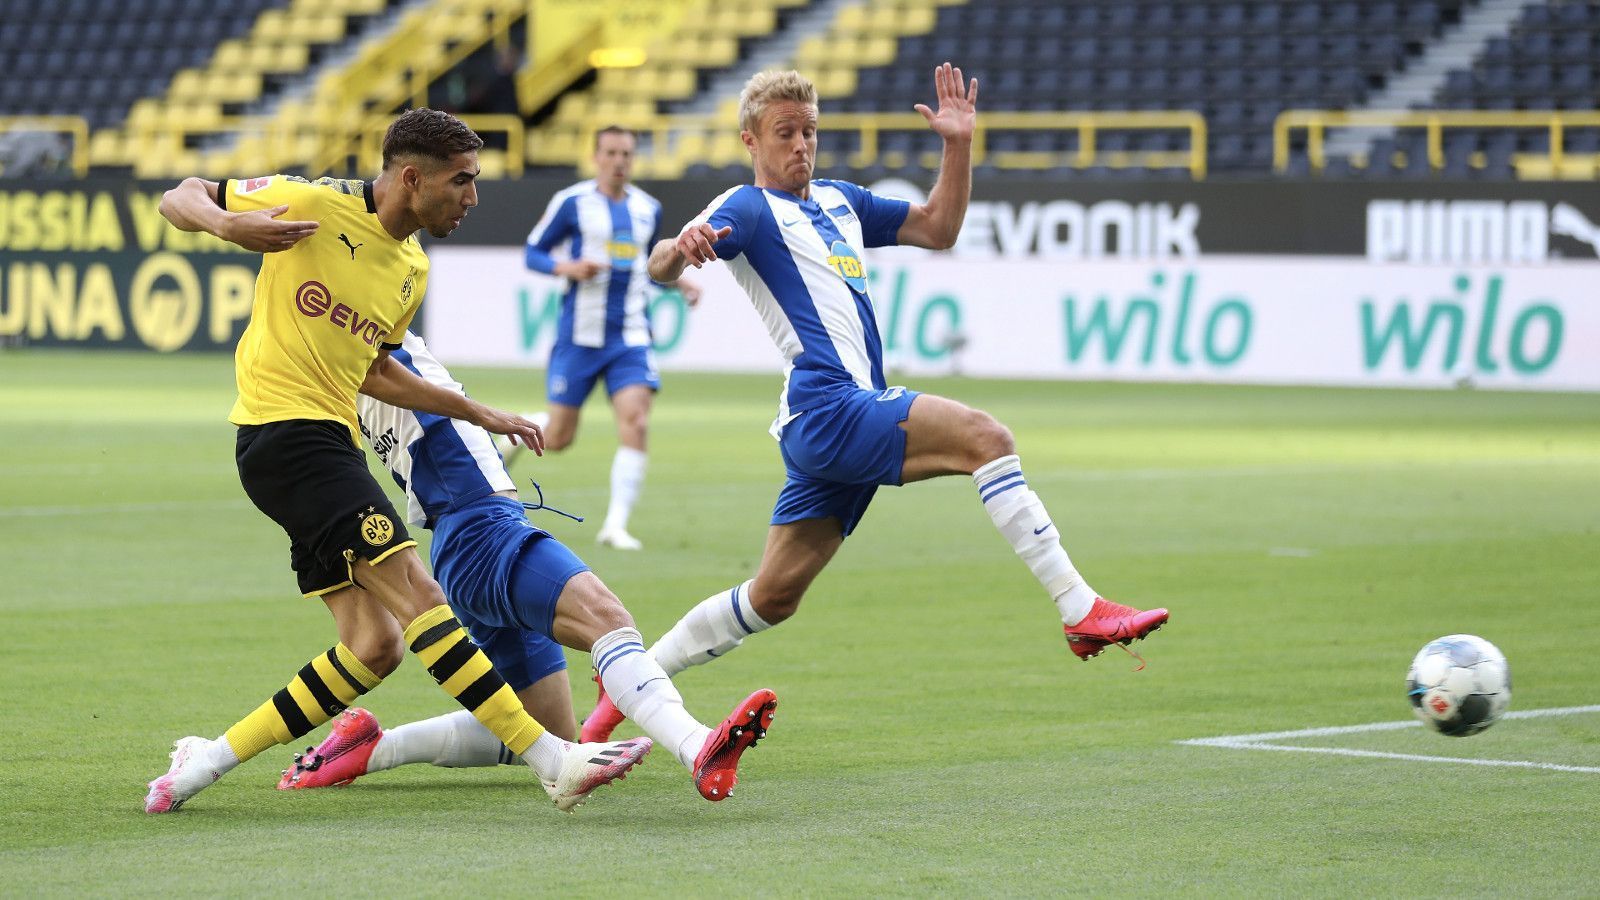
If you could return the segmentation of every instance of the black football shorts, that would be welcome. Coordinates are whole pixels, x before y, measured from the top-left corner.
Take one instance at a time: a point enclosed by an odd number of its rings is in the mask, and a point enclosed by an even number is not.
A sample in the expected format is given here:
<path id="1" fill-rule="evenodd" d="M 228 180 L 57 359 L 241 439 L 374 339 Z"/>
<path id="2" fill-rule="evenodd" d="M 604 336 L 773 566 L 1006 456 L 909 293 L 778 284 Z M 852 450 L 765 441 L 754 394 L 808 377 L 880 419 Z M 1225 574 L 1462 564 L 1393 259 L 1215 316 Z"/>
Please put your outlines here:
<path id="1" fill-rule="evenodd" d="M 242 485 L 254 504 L 284 529 L 290 539 L 290 562 L 304 596 L 320 596 L 359 581 L 359 570 L 352 569 L 358 558 L 374 565 L 400 549 L 416 545 L 380 485 L 370 473 L 362 450 L 353 444 L 349 428 L 340 421 L 299 419 L 238 427 L 236 460 Z"/>

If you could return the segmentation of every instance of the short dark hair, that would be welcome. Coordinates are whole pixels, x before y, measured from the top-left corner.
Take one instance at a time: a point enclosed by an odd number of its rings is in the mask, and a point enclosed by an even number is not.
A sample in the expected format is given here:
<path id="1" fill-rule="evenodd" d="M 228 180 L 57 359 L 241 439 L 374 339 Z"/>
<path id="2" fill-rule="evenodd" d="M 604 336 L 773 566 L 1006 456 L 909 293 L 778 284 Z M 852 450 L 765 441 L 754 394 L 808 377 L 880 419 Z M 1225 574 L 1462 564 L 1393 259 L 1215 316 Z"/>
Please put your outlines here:
<path id="1" fill-rule="evenodd" d="M 397 118 L 387 130 L 382 147 L 382 162 L 385 170 L 399 157 L 419 156 L 443 162 L 460 153 L 476 151 L 485 143 L 475 132 L 459 119 L 445 112 L 424 107 L 408 110 Z"/>
<path id="2" fill-rule="evenodd" d="M 613 124 L 605 127 L 596 132 L 594 140 L 594 149 L 598 151 L 602 136 L 609 134 L 614 134 L 625 135 L 632 139 L 637 145 L 637 132 L 633 130 L 617 124 Z"/>

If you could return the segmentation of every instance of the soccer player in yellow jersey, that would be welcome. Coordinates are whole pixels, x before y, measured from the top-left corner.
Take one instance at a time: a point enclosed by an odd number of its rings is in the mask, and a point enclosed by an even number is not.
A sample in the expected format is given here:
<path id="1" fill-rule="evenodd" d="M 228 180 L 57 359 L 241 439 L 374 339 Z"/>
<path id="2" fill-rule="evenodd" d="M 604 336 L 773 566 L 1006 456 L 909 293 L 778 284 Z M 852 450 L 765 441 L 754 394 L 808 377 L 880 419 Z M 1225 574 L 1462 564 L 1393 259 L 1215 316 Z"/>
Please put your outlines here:
<path id="1" fill-rule="evenodd" d="M 452 614 L 395 510 L 368 469 L 362 450 L 355 401 L 358 391 L 394 405 L 463 420 L 541 449 L 543 436 L 533 423 L 432 385 L 389 358 L 416 314 L 425 290 L 428 262 L 414 232 L 446 238 L 476 203 L 479 137 L 456 118 L 427 108 L 400 115 L 384 136 L 382 174 L 373 182 L 271 176 L 215 183 L 191 177 L 163 197 L 160 212 L 179 229 L 206 232 L 264 254 L 250 322 L 236 349 L 237 399 L 229 419 L 238 426 L 236 458 L 242 484 L 253 502 L 284 529 L 290 540 L 290 560 L 303 594 L 324 601 L 335 620 L 340 640 L 306 664 L 287 685 L 215 740 L 191 736 L 177 741 L 168 773 L 150 782 L 146 812 L 172 812 L 223 774 L 269 747 L 294 741 L 347 707 L 399 666 L 408 645 L 442 687 L 538 774 L 557 806 L 570 811 L 595 788 L 627 772 L 651 748 L 648 739 L 602 744 L 573 745 L 546 732 L 529 714 Z"/>

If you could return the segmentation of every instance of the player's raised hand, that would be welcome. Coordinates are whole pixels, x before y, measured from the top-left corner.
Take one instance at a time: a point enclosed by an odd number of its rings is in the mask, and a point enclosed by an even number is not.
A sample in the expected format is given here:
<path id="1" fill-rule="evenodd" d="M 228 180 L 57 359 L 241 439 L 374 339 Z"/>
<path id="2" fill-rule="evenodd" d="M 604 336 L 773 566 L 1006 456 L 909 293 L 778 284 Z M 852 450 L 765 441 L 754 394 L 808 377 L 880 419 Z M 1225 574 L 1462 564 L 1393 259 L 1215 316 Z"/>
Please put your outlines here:
<path id="1" fill-rule="evenodd" d="M 945 140 L 970 140 L 975 130 L 976 104 L 978 93 L 978 81 L 974 77 L 969 83 L 965 81 L 961 69 L 946 62 L 934 70 L 938 108 L 936 112 L 923 104 L 916 104 L 913 108 L 923 116 L 931 128 Z"/>
<path id="2" fill-rule="evenodd" d="M 732 226 L 725 226 L 720 229 L 713 229 L 707 222 L 686 227 L 676 240 L 676 248 L 690 264 L 697 268 L 708 262 L 719 259 L 712 244 L 729 236 L 732 232 Z"/>
<path id="3" fill-rule="evenodd" d="M 511 413 L 484 406 L 479 412 L 479 421 L 474 423 L 492 433 L 507 436 L 514 445 L 519 445 L 532 449 L 536 454 L 541 456 L 545 443 L 542 429 L 532 421 Z"/>
<path id="4" fill-rule="evenodd" d="M 229 214 L 217 235 L 247 250 L 264 253 L 277 252 L 289 249 L 305 238 L 315 233 L 318 228 L 318 222 L 283 220 L 277 218 L 288 212 L 288 206 L 282 205 L 273 208 Z"/>

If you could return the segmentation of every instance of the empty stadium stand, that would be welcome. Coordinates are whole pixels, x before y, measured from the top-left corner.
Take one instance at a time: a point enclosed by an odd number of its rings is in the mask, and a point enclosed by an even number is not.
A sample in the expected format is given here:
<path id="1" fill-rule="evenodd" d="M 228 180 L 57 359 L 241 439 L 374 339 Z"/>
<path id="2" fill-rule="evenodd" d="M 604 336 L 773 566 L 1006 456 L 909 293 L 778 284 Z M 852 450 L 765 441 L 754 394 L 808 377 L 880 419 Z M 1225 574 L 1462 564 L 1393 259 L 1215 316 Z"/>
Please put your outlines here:
<path id="1" fill-rule="evenodd" d="M 582 166 L 593 130 L 615 121 L 644 131 L 643 177 L 741 171 L 747 162 L 734 134 L 735 84 L 752 65 L 795 65 L 817 81 L 826 128 L 823 164 L 873 175 L 919 171 L 937 163 L 938 141 L 904 114 L 931 95 L 930 70 L 948 59 L 980 79 L 987 122 L 979 153 L 984 174 L 1047 171 L 1059 177 L 1222 177 L 1279 174 L 1380 177 L 1595 178 L 1600 171 L 1600 128 L 1593 124 L 1600 84 L 1600 0 L 1528 0 L 1508 30 L 1514 3 L 1468 63 L 1442 73 L 1432 97 L 1412 107 L 1435 118 L 1366 107 L 1477 9 L 1497 0 L 749 0 L 736 4 L 696 0 L 687 13 L 649 46 L 640 66 L 592 69 L 599 30 L 575 39 L 568 54 L 523 69 L 513 88 L 517 108 L 476 122 L 495 135 L 490 174 Z M 267 166 L 310 171 L 347 170 L 371 163 L 374 129 L 396 109 L 458 95 L 463 79 L 526 40 L 527 0 L 0 0 L 0 55 L 13 77 L 0 78 L 0 165 L 5 165 L 7 132 L 31 127 L 71 150 L 71 169 L 127 171 L 152 178 L 193 171 L 221 174 Z M 1386 122 L 1371 140 L 1331 157 L 1321 147 L 1328 130 Z"/>

